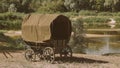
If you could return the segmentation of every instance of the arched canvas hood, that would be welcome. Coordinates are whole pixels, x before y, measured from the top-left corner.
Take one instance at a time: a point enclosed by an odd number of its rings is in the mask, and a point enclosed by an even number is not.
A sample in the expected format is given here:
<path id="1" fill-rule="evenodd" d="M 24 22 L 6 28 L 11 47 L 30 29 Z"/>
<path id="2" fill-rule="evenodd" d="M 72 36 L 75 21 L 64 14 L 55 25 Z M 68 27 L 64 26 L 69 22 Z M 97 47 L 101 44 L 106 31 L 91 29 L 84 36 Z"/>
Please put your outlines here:
<path id="1" fill-rule="evenodd" d="M 28 16 L 27 14 L 22 23 L 22 36 L 23 40 L 31 42 L 39 42 L 51 39 L 58 40 L 64 40 L 69 39 L 69 38 L 71 34 L 71 23 L 70 21 L 66 16 L 57 14 L 29 14 Z"/>

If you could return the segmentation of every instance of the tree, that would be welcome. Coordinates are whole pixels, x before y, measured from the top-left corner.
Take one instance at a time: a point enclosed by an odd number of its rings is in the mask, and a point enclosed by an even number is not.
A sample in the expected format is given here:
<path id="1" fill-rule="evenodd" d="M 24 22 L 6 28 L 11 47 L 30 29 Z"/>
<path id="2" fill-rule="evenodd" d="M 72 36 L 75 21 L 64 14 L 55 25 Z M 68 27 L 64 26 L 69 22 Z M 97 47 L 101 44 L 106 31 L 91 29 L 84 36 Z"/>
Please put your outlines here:
<path id="1" fill-rule="evenodd" d="M 73 26 L 73 31 L 74 35 L 73 33 L 71 40 L 72 38 L 72 42 L 70 39 L 70 43 L 72 44 L 70 44 L 73 49 L 74 52 L 79 52 L 77 53 L 84 52 L 85 47 L 87 42 L 86 41 L 85 37 L 83 36 L 85 36 L 85 32 L 83 24 L 83 20 L 81 19 L 77 19 L 75 20 L 74 20 L 72 24 Z"/>
<path id="2" fill-rule="evenodd" d="M 43 1 L 41 5 L 38 10 L 38 12 L 43 12 L 41 13 L 45 12 L 44 13 L 46 12 L 48 13 L 61 12 L 65 12 L 66 10 L 62 0 L 58 0 L 60 1 Z"/>
<path id="3" fill-rule="evenodd" d="M 107 11 L 112 11 L 113 1 L 114 0 L 105 0 L 104 6 Z"/>
<path id="4" fill-rule="evenodd" d="M 78 0 L 79 6 L 80 11 L 82 9 L 89 9 L 90 7 L 89 8 L 90 3 L 89 5 L 89 0 Z"/>
<path id="5" fill-rule="evenodd" d="M 10 4 L 9 9 L 8 7 L 8 11 L 12 13 L 12 12 L 16 12 L 17 10 L 17 9 L 15 5 L 16 4 Z"/>
<path id="6" fill-rule="evenodd" d="M 114 11 L 120 11 L 120 7 L 119 9 L 120 4 L 120 0 L 114 0 L 114 4 L 113 8 L 114 6 Z"/>
<path id="7" fill-rule="evenodd" d="M 95 9 L 98 11 L 103 11 L 104 9 L 104 4 L 105 0 L 96 0 L 96 4 Z"/>
<path id="8" fill-rule="evenodd" d="M 33 9 L 31 9 L 30 5 L 32 1 L 33 0 L 21 0 L 21 4 L 19 10 L 21 12 L 30 13 L 28 12 L 33 12 Z"/>
<path id="9" fill-rule="evenodd" d="M 7 12 L 9 4 L 8 2 L 10 1 L 7 2 L 7 0 L 1 0 L 0 5 L 1 9 L 0 12 Z"/>
<path id="10" fill-rule="evenodd" d="M 66 0 L 64 1 L 64 5 L 68 11 L 69 9 L 70 11 L 70 5 L 72 2 L 72 0 Z"/>
<path id="11" fill-rule="evenodd" d="M 70 10 L 74 11 L 78 11 L 82 9 L 85 9 L 89 8 L 89 0 L 65 0 L 64 3 L 65 7 L 70 11 Z"/>
<path id="12" fill-rule="evenodd" d="M 105 1 L 104 5 L 107 10 L 108 11 L 112 11 L 112 12 L 120 10 L 119 8 L 120 4 L 120 0 L 105 0 Z"/>
<path id="13" fill-rule="evenodd" d="M 43 0 L 32 0 L 32 2 L 30 4 L 31 10 L 32 8 L 35 12 L 41 5 L 42 7 L 42 4 Z"/>

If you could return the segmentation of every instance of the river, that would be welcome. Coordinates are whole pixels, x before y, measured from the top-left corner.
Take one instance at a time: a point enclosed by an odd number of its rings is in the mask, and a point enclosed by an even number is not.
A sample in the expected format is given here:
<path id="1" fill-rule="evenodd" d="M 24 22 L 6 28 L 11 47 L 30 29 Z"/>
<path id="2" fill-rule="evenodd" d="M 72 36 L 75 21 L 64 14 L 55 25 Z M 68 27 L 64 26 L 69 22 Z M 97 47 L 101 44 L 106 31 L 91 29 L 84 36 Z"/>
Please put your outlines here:
<path id="1" fill-rule="evenodd" d="M 103 37 L 95 38 L 90 38 L 90 40 L 94 40 L 96 42 L 89 42 L 87 48 L 86 47 L 85 52 L 86 54 L 97 55 L 101 55 L 111 53 L 120 53 L 120 37 L 118 36 L 111 37 L 107 36 Z"/>

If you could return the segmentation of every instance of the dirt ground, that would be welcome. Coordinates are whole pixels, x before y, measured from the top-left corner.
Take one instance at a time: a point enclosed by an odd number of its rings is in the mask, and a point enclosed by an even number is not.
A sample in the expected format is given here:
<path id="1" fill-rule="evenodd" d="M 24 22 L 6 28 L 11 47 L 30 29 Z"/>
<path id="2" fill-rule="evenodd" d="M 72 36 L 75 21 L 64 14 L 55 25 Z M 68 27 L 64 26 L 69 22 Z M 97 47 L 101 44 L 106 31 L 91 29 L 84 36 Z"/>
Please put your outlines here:
<path id="1" fill-rule="evenodd" d="M 10 54 L 14 57 L 11 57 L 11 56 L 7 54 L 8 58 L 7 59 L 1 51 L 0 56 L 0 68 L 120 68 L 120 56 L 101 56 L 93 55 L 77 54 L 73 54 L 73 58 L 72 58 L 69 60 L 65 59 L 61 60 L 60 58 L 56 58 L 56 62 L 55 60 L 54 64 L 51 64 L 46 62 L 42 60 L 43 61 L 30 62 L 25 59 L 24 55 L 24 51 L 19 51 L 15 52 L 10 52 Z"/>

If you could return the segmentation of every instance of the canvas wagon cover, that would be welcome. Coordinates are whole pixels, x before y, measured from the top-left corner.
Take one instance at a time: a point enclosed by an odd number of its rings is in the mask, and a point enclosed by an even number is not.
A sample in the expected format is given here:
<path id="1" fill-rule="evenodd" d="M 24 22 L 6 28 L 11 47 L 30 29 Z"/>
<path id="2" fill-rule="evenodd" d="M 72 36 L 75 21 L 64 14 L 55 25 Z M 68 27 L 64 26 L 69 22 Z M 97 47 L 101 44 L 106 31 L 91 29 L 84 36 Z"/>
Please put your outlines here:
<path id="1" fill-rule="evenodd" d="M 54 14 L 29 14 L 28 16 L 27 14 L 22 23 L 22 36 L 23 40 L 31 42 L 39 42 L 47 40 L 51 39 L 49 38 L 57 39 L 59 38 L 60 39 L 60 36 L 64 36 L 64 39 L 66 39 L 69 37 L 67 35 L 71 36 L 70 35 L 71 31 L 70 31 L 66 30 L 68 31 L 66 32 L 65 29 L 69 29 L 72 30 L 70 29 L 71 27 L 71 25 L 70 20 L 66 17 L 62 15 Z M 64 26 L 65 24 L 63 23 L 68 22 L 67 25 L 70 25 L 70 27 L 65 26 Z M 63 34 L 64 35 L 59 35 L 61 32 L 61 34 L 63 33 Z M 65 27 L 63 30 L 62 27 Z M 62 22 L 62 26 L 61 24 Z M 57 35 L 56 33 L 57 31 Z M 65 32 L 64 34 L 63 32 L 64 32 Z M 57 37 L 58 35 L 59 37 Z M 67 37 L 65 37 L 66 35 Z"/>

